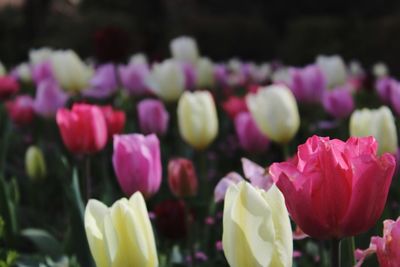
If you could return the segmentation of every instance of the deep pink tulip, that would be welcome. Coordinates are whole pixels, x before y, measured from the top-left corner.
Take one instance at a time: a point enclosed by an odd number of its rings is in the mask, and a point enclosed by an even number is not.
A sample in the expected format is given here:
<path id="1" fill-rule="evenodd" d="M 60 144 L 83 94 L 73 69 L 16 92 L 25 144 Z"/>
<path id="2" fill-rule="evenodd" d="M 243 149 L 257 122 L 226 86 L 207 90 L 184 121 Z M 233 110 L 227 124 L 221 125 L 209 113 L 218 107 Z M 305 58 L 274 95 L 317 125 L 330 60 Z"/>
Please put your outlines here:
<path id="1" fill-rule="evenodd" d="M 293 92 L 297 100 L 301 102 L 320 102 L 322 98 L 324 92 L 327 86 L 326 80 L 320 68 L 316 65 L 310 65 L 303 68 L 291 68 L 289 72 L 291 77 L 290 85 L 289 87 Z"/>
<path id="2" fill-rule="evenodd" d="M 0 76 L 0 100 L 2 100 L 6 99 L 19 91 L 20 87 L 20 86 L 17 80 L 11 76 Z"/>
<path id="3" fill-rule="evenodd" d="M 14 123 L 21 125 L 23 125 L 31 123 L 34 117 L 33 100 L 29 95 L 19 95 L 13 100 L 7 101 L 5 104 L 6 109 L 10 118 L 11 118 Z"/>
<path id="4" fill-rule="evenodd" d="M 248 111 L 248 109 L 246 103 L 245 98 L 236 96 L 230 96 L 227 100 L 222 103 L 222 108 L 231 119 L 234 119 L 239 113 Z"/>
<path id="5" fill-rule="evenodd" d="M 345 118 L 349 116 L 352 112 L 354 110 L 355 106 L 352 94 L 347 86 L 342 88 L 337 88 L 333 90 L 325 92 L 323 99 L 323 106 L 326 111 L 331 115 L 336 118 Z"/>
<path id="6" fill-rule="evenodd" d="M 241 112 L 236 116 L 234 121 L 236 133 L 239 140 L 239 143 L 242 149 L 248 152 L 253 153 L 260 153 L 266 151 L 269 145 L 269 140 L 261 133 L 256 124 L 254 120 L 249 112 Z"/>
<path id="7" fill-rule="evenodd" d="M 107 141 L 107 128 L 104 116 L 100 108 L 96 105 L 82 104 L 74 104 L 71 110 L 63 108 L 58 110 L 56 116 L 56 120 L 60 130 L 63 141 L 68 150 L 69 150 L 73 153 L 82 154 L 89 154 L 97 152 L 103 149 Z"/>
<path id="8" fill-rule="evenodd" d="M 164 135 L 168 128 L 169 116 L 168 112 L 165 108 L 164 104 L 160 100 L 152 99 L 144 99 L 137 105 L 137 109 L 140 129 L 143 134 L 147 134 L 154 133 L 160 136 Z"/>
<path id="9" fill-rule="evenodd" d="M 383 237 L 375 236 L 371 238 L 371 242 L 369 248 L 363 251 L 358 249 L 355 254 L 358 261 L 356 267 L 360 267 L 364 261 L 366 257 L 376 252 L 380 267 L 398 267 L 400 263 L 400 216 L 396 221 L 390 220 L 385 220 L 384 222 Z"/>
<path id="10" fill-rule="evenodd" d="M 175 196 L 179 197 L 183 197 L 194 196 L 197 194 L 198 186 L 198 182 L 197 177 L 194 166 L 192 161 L 184 158 L 177 158 L 169 161 L 168 166 L 168 181 L 169 187 L 171 191 Z"/>
<path id="11" fill-rule="evenodd" d="M 270 168 L 270 174 L 285 197 L 288 210 L 293 219 L 305 233 L 312 237 L 321 239 L 334 238 L 339 238 L 356 235 L 366 231 L 374 225 L 381 214 L 385 205 L 396 163 L 393 155 L 386 153 L 380 157 L 376 156 L 378 144 L 373 137 L 364 137 L 360 138 L 352 137 L 345 142 L 335 139 L 331 140 L 327 137 L 312 136 L 305 144 L 299 146 L 297 154 L 292 160 L 280 163 L 274 163 Z"/>
<path id="12" fill-rule="evenodd" d="M 147 198 L 148 198 L 155 194 L 159 189 L 161 182 L 162 171 L 160 153 L 160 145 L 157 136 L 153 134 L 145 136 L 140 134 L 128 134 L 124 135 L 114 135 L 114 141 L 113 164 L 118 181 L 122 190 L 127 196 L 131 196 L 135 192 L 139 191 Z"/>

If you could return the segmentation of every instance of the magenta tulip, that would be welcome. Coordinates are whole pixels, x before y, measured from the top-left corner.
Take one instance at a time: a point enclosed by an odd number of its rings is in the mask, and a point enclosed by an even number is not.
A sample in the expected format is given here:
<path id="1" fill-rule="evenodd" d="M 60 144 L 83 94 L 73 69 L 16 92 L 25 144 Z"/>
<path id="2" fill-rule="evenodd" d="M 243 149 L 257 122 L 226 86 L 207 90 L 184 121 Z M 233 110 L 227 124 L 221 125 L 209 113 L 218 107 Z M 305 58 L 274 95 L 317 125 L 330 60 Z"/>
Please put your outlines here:
<path id="1" fill-rule="evenodd" d="M 331 140 L 327 137 L 312 136 L 305 144 L 299 146 L 297 154 L 294 158 L 286 162 L 274 163 L 270 168 L 270 174 L 285 197 L 287 209 L 293 219 L 305 233 L 312 237 L 322 239 L 333 238 L 337 239 L 348 236 L 353 236 L 365 232 L 373 226 L 380 216 L 385 205 L 396 163 L 393 155 L 386 153 L 379 157 L 377 155 L 378 142 L 372 137 L 364 137 L 360 138 L 352 137 L 345 142 L 335 139 Z"/>
<path id="2" fill-rule="evenodd" d="M 342 88 L 337 88 L 333 90 L 328 91 L 324 94 L 323 101 L 323 106 L 326 111 L 331 115 L 336 118 L 345 118 L 349 116 L 352 112 L 354 110 L 355 106 L 352 94 L 346 86 Z"/>
<path id="3" fill-rule="evenodd" d="M 122 190 L 127 196 L 131 196 L 135 192 L 139 191 L 147 198 L 148 198 L 155 194 L 159 189 L 161 183 L 162 173 L 160 153 L 160 145 L 157 136 L 153 134 L 145 136 L 140 134 L 128 134 L 124 135 L 114 135 L 114 141 L 113 164 L 118 181 Z"/>
<path id="4" fill-rule="evenodd" d="M 266 151 L 269 145 L 269 140 L 261 133 L 252 117 L 249 112 L 242 112 L 237 115 L 234 120 L 236 132 L 241 148 L 246 151 L 252 153 L 260 153 Z"/>
<path id="5" fill-rule="evenodd" d="M 169 119 L 169 115 L 164 105 L 161 101 L 154 99 L 145 99 L 140 102 L 137 106 L 138 117 L 139 121 L 140 129 L 143 134 L 147 134 L 154 133 L 160 136 L 164 135 L 167 131 Z"/>
<path id="6" fill-rule="evenodd" d="M 314 65 L 310 65 L 303 68 L 293 68 L 289 70 L 291 81 L 289 87 L 293 92 L 297 100 L 301 102 L 320 102 L 322 98 L 324 92 L 327 86 L 326 80 L 321 70 L 318 66 Z"/>

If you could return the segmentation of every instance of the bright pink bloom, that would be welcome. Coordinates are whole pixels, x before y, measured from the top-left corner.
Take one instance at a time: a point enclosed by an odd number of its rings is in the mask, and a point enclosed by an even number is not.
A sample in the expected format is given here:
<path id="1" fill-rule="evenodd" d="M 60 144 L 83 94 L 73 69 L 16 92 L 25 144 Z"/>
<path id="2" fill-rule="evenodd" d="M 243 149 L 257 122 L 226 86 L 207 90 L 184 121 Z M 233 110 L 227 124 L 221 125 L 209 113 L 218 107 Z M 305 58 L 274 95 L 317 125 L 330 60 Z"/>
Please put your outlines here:
<path id="1" fill-rule="evenodd" d="M 19 95 L 21 96 L 17 96 L 14 100 L 7 101 L 5 104 L 6 109 L 8 113 L 8 114 L 14 123 L 22 125 L 31 123 L 34 117 L 33 100 L 29 95 Z"/>
<path id="2" fill-rule="evenodd" d="M 297 154 L 292 160 L 280 163 L 274 163 L 270 168 L 270 174 L 285 197 L 288 210 L 293 219 L 305 233 L 312 237 L 321 239 L 334 238 L 339 238 L 356 235 L 366 231 L 374 225 L 381 214 L 385 205 L 396 163 L 393 155 L 386 153 L 379 157 L 377 155 L 377 148 L 378 144 L 373 137 L 365 137 L 361 138 L 351 137 L 345 142 L 335 139 L 331 140 L 327 137 L 312 136 L 305 144 L 299 146 Z"/>
<path id="3" fill-rule="evenodd" d="M 10 76 L 0 76 L 0 100 L 1 100 L 5 99 L 18 92 L 20 88 L 19 84 L 16 79 Z"/>
<path id="4" fill-rule="evenodd" d="M 165 108 L 164 104 L 160 100 L 152 99 L 144 99 L 137 105 L 137 109 L 140 129 L 143 134 L 147 134 L 154 133 L 160 136 L 164 135 L 168 129 L 169 117 L 168 111 Z"/>
<path id="5" fill-rule="evenodd" d="M 254 120 L 249 112 L 242 112 L 235 116 L 234 122 L 236 133 L 239 140 L 239 143 L 242 149 L 248 152 L 253 153 L 260 153 L 266 151 L 270 143 L 268 139 L 261 133 Z"/>
<path id="6" fill-rule="evenodd" d="M 109 140 L 115 134 L 120 134 L 123 130 L 125 126 L 126 117 L 124 112 L 120 110 L 115 109 L 114 110 L 112 106 L 102 106 L 101 109 L 103 113 L 106 122 L 108 135 Z"/>
<path id="7" fill-rule="evenodd" d="M 135 192 L 139 191 L 147 198 L 148 198 L 155 194 L 159 189 L 161 183 L 162 173 L 160 150 L 160 145 L 157 136 L 153 134 L 145 136 L 140 134 L 128 134 L 124 135 L 114 135 L 114 141 L 113 164 L 118 181 L 122 190 L 127 196 L 131 196 Z"/>
<path id="8" fill-rule="evenodd" d="M 396 221 L 390 220 L 385 220 L 384 223 L 383 237 L 375 236 L 371 238 L 371 242 L 369 248 L 363 251 L 364 250 L 357 249 L 355 253 L 356 257 L 359 261 L 356 266 L 357 267 L 361 266 L 365 258 L 371 254 L 376 253 L 380 267 L 398 267 L 400 262 L 400 216 Z"/>
<path id="9" fill-rule="evenodd" d="M 169 161 L 168 166 L 168 179 L 169 187 L 171 191 L 175 196 L 180 197 L 194 196 L 197 194 L 198 184 L 197 176 L 194 167 L 193 162 L 187 159 L 183 158 L 176 158 L 178 159 L 173 159 Z"/>
<path id="10" fill-rule="evenodd" d="M 71 152 L 81 154 L 88 154 L 97 152 L 103 149 L 107 141 L 107 128 L 104 116 L 100 108 L 96 105 L 82 104 L 74 104 L 71 110 L 63 108 L 57 111 L 56 120 L 59 127 L 64 144 Z"/>
<path id="11" fill-rule="evenodd" d="M 248 111 L 248 110 L 245 99 L 243 97 L 231 96 L 228 99 L 222 103 L 222 107 L 223 109 L 231 119 L 234 119 L 239 113 Z"/>

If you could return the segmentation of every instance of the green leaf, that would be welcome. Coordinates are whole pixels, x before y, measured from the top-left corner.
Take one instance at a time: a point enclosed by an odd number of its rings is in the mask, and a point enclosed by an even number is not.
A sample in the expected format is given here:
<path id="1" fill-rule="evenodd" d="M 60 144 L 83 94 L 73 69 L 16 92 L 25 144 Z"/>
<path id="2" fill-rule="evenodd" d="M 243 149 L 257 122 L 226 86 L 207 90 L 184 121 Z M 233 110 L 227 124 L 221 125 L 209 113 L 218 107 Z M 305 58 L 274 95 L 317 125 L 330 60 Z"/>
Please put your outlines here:
<path id="1" fill-rule="evenodd" d="M 45 230 L 29 228 L 22 231 L 21 234 L 24 237 L 28 239 L 35 245 L 38 250 L 39 251 L 45 255 L 48 255 L 54 259 L 56 259 L 62 256 L 62 247 L 60 243 L 50 234 L 46 231 Z"/>

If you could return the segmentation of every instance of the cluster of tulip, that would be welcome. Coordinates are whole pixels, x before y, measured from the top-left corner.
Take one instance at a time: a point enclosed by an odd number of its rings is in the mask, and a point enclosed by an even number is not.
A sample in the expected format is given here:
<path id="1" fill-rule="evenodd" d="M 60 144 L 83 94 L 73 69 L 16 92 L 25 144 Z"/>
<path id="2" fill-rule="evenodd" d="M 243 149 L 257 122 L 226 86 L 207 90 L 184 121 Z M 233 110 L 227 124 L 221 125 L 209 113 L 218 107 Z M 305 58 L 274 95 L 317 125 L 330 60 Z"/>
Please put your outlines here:
<path id="1" fill-rule="evenodd" d="M 364 266 L 377 260 L 382 267 L 400 266 L 400 218 L 393 221 L 400 213 L 400 185 L 395 177 L 398 145 L 395 115 L 400 115 L 400 82 L 389 76 L 387 67 L 381 63 L 375 65 L 369 75 L 356 60 L 346 65 L 341 56 L 318 56 L 314 63 L 303 67 L 289 67 L 277 62 L 257 64 L 234 59 L 218 64 L 200 55 L 196 42 L 191 37 L 179 37 L 170 42 L 171 58 L 150 64 L 143 54 L 132 55 L 127 64 L 96 62 L 96 58 L 82 61 L 74 51 L 45 48 L 29 51 L 29 62 L 20 64 L 9 71 L 0 63 L 0 229 L 0 266 L 76 266 L 119 267 L 226 266 L 237 267 L 344 266 Z M 384 237 L 373 237 L 367 249 L 369 237 L 381 228 L 384 219 Z"/>

